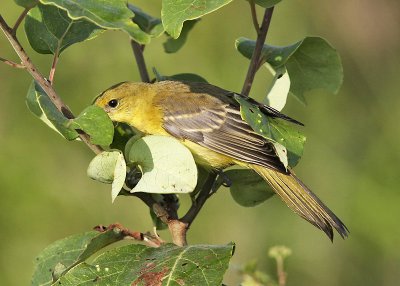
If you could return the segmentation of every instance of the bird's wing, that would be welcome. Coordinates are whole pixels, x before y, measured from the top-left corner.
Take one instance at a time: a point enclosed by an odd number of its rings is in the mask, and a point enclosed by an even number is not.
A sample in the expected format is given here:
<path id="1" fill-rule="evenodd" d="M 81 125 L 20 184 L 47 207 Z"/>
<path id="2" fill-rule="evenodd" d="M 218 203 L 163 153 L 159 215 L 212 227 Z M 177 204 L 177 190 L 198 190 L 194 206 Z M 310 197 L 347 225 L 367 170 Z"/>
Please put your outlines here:
<path id="1" fill-rule="evenodd" d="M 240 112 L 238 107 L 206 94 L 192 93 L 179 93 L 165 97 L 160 101 L 159 105 L 163 112 L 163 126 L 166 131 L 175 137 L 189 140 L 214 151 L 244 162 L 259 165 L 285 173 L 287 173 L 286 169 L 277 156 L 272 144 L 264 138 L 253 131 L 251 127 L 241 118 Z"/>

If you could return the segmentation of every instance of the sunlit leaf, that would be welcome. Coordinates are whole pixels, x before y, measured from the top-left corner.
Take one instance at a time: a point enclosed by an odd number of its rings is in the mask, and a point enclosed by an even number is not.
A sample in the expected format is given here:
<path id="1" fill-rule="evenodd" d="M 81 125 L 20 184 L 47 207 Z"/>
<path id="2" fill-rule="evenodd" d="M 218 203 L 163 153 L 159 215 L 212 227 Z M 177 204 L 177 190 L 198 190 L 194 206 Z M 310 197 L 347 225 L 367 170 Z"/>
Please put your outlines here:
<path id="1" fill-rule="evenodd" d="M 176 39 L 169 37 L 165 43 L 163 43 L 164 49 L 166 53 L 174 53 L 181 49 L 185 43 L 189 34 L 190 31 L 199 20 L 197 19 L 193 20 L 184 22 L 183 28 L 181 33 L 179 37 Z"/>
<path id="2" fill-rule="evenodd" d="M 33 49 L 39 53 L 46 54 L 51 54 L 60 53 L 69 46 L 76 43 L 91 39 L 99 35 L 104 30 L 92 23 L 84 19 L 74 20 L 70 19 L 65 11 L 54 6 L 40 4 L 31 10 L 28 14 L 25 21 L 25 29 L 28 40 Z"/>
<path id="3" fill-rule="evenodd" d="M 308 91 L 316 89 L 323 89 L 333 93 L 337 93 L 342 83 L 343 75 L 343 70 L 340 58 L 336 50 L 324 39 L 317 37 L 306 37 L 306 38 L 292 45 L 282 47 L 272 46 L 265 44 L 262 51 L 263 60 L 272 66 L 276 70 L 284 66 L 286 67 L 291 83 L 290 92 L 301 101 L 304 101 L 304 94 Z M 236 47 L 241 54 L 250 59 L 255 47 L 255 41 L 244 38 L 239 38 L 236 42 Z"/>
<path id="4" fill-rule="evenodd" d="M 161 12 L 163 25 L 166 31 L 170 36 L 174 38 L 178 38 L 180 34 L 183 27 L 183 23 L 188 20 L 194 20 L 214 11 L 231 2 L 233 0 L 162 0 L 162 8 Z"/>
<path id="5" fill-rule="evenodd" d="M 129 151 L 128 161 L 139 165 L 143 173 L 142 177 L 136 186 L 130 192 L 162 193 L 164 194 L 171 193 L 188 193 L 193 191 L 197 182 L 197 168 L 192 155 L 188 149 L 177 140 L 171 137 L 150 135 L 142 138 L 133 143 Z"/>
<path id="6" fill-rule="evenodd" d="M 112 184 L 112 202 L 117 197 L 123 186 L 125 181 L 126 175 L 126 165 L 124 157 L 121 151 L 104 151 L 93 158 L 88 167 L 87 171 L 87 175 L 91 178 L 98 181 L 105 183 Z"/>
<path id="7" fill-rule="evenodd" d="M 68 127 L 69 121 L 56 107 L 51 101 L 47 94 L 43 90 L 39 85 L 34 82 L 32 82 L 27 94 L 26 101 L 27 105 L 31 112 L 37 116 L 51 128 L 57 132 L 65 138 L 69 140 L 73 140 L 77 138 L 79 134 L 75 130 Z"/>
<path id="8" fill-rule="evenodd" d="M 90 136 L 90 142 L 96 145 L 108 146 L 112 143 L 113 139 L 114 131 L 114 127 L 112 122 L 105 111 L 101 108 L 95 105 L 91 105 L 83 110 L 75 119 L 71 120 L 68 125 L 70 128 L 82 130 Z"/>
<path id="9" fill-rule="evenodd" d="M 272 107 L 277 110 L 280 111 L 283 109 L 286 103 L 290 88 L 290 79 L 288 74 L 284 68 L 283 74 L 275 72 L 273 81 L 265 99 L 265 104 Z"/>
<path id="10" fill-rule="evenodd" d="M 56 241 L 43 250 L 35 260 L 35 268 L 31 284 L 32 286 L 47 285 L 51 285 L 53 281 L 57 279 L 64 272 L 81 262 L 84 261 L 99 250 L 106 246 L 124 238 L 124 236 L 118 228 L 100 233 L 96 231 L 87 232 L 82 234 L 75 235 Z"/>
<path id="11" fill-rule="evenodd" d="M 234 200 L 240 205 L 246 207 L 252 207 L 257 205 L 272 197 L 275 193 L 267 183 L 257 173 L 252 170 L 246 169 L 235 169 L 231 170 L 228 170 L 224 172 L 231 182 L 230 192 Z"/>
<path id="12" fill-rule="evenodd" d="M 298 162 L 302 155 L 306 138 L 303 134 L 296 129 L 293 124 L 281 119 L 270 117 L 261 112 L 258 106 L 255 106 L 245 99 L 239 96 L 235 96 L 235 99 L 239 102 L 242 118 L 251 126 L 253 130 L 267 139 L 273 142 L 279 143 L 285 147 L 287 151 L 288 163 L 289 166 L 294 167 Z"/>
<path id="13" fill-rule="evenodd" d="M 39 0 L 44 4 L 51 4 L 68 11 L 69 17 L 75 20 L 84 18 L 105 29 L 110 30 L 121 30 L 127 33 L 136 41 L 142 44 L 147 44 L 150 40 L 150 36 L 139 28 L 139 26 L 132 21 L 134 14 L 127 6 L 127 0 L 88 1 L 74 0 L 64 1 L 66 0 Z"/>

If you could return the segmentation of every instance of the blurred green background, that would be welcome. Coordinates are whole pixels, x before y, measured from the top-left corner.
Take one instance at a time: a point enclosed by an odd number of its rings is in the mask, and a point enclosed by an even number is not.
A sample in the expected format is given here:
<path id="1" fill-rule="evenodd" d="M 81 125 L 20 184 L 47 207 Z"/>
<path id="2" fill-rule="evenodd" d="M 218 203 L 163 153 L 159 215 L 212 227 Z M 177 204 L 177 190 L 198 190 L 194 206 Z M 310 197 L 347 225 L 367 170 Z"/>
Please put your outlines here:
<path id="1" fill-rule="evenodd" d="M 224 244 L 230 241 L 236 242 L 237 248 L 225 280 L 228 285 L 239 285 L 237 270 L 241 264 L 255 258 L 259 260 L 260 269 L 274 274 L 274 261 L 267 257 L 269 247 L 279 244 L 287 245 L 294 253 L 287 261 L 288 285 L 365 285 L 398 285 L 400 265 L 400 179 L 398 164 L 400 157 L 400 134 L 398 124 L 400 109 L 399 83 L 400 65 L 400 4 L 396 1 L 353 0 L 345 1 L 282 1 L 275 9 L 268 38 L 270 44 L 283 45 L 292 43 L 307 35 L 319 35 L 329 40 L 342 56 L 345 74 L 344 84 L 338 96 L 316 91 L 307 95 L 308 105 L 304 107 L 294 99 L 289 100 L 283 112 L 306 123 L 307 142 L 304 157 L 295 171 L 348 226 L 351 232 L 347 240 L 335 239 L 333 244 L 318 230 L 291 212 L 277 197 L 255 208 L 243 208 L 234 203 L 228 191 L 222 189 L 208 202 L 192 226 L 188 237 L 190 243 Z M 31 114 L 25 106 L 25 95 L 32 78 L 27 73 L 0 63 L 0 167 L 0 280 L 2 285 L 29 285 L 34 258 L 47 244 L 69 235 L 86 231 L 98 224 L 109 224 L 117 221 L 134 230 L 146 231 L 153 227 L 147 209 L 139 200 L 124 197 L 111 204 L 110 187 L 90 180 L 86 175 L 86 168 L 93 155 L 82 143 L 67 142 Z M 249 62 L 234 49 L 234 40 L 241 36 L 255 38 L 248 5 L 245 1 L 237 0 L 216 12 L 206 16 L 191 32 L 187 43 L 179 53 L 170 55 L 163 52 L 162 39 L 156 39 L 146 48 L 145 55 L 149 68 L 154 66 L 163 74 L 193 72 L 202 75 L 212 83 L 231 90 L 240 91 Z M 63 53 L 55 77 L 56 90 L 75 113 L 79 113 L 101 91 L 118 82 L 139 79 L 127 35 L 121 32 L 107 32 L 97 39 L 72 46 Z M 31 50 L 22 29 L 18 35 L 24 47 L 43 73 L 47 74 L 52 60 L 50 56 L 39 55 Z M 9 23 L 13 23 L 22 10 L 9 0 L 0 3 L 0 12 Z M 257 77 L 251 94 L 265 94 L 268 74 L 263 69 Z M 17 61 L 16 56 L 4 36 L 0 33 L 0 56 Z M 154 15 L 159 15 L 160 1 L 141 1 L 133 2 Z M 183 209 L 187 204 L 187 198 L 183 197 Z M 168 238 L 168 233 L 161 232 L 162 238 Z"/>

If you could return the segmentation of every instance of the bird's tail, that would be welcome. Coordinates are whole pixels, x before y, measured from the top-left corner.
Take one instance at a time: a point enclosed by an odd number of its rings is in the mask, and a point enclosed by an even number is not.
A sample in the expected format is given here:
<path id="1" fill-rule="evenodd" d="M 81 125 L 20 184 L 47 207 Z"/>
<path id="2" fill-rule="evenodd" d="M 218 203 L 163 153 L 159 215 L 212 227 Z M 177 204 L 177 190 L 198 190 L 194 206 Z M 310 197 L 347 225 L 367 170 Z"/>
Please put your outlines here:
<path id="1" fill-rule="evenodd" d="M 263 177 L 287 205 L 291 209 L 303 218 L 326 233 L 329 238 L 333 241 L 333 227 L 344 238 L 348 236 L 348 229 L 338 217 L 326 206 L 322 202 L 314 193 L 312 193 L 293 173 L 285 174 L 257 165 L 250 165 L 250 167 Z"/>

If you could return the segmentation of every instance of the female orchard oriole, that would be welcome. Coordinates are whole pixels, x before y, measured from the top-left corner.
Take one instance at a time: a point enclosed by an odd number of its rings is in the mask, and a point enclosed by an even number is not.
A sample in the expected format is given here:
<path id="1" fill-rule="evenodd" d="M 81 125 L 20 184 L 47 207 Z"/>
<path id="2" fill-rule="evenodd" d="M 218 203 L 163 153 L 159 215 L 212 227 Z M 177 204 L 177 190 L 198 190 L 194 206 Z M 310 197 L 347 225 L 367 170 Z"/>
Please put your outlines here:
<path id="1" fill-rule="evenodd" d="M 271 142 L 256 133 L 241 117 L 239 104 L 234 98 L 234 93 L 206 83 L 163 81 L 152 84 L 124 82 L 116 85 L 105 91 L 96 99 L 95 104 L 105 110 L 113 121 L 126 123 L 144 133 L 149 134 L 172 136 L 180 140 L 184 145 L 190 149 L 197 163 L 215 169 L 222 169 L 234 164 L 255 170 L 274 190 L 287 205 L 292 210 L 315 226 L 324 231 L 332 241 L 334 227 L 343 238 L 348 235 L 348 230 L 338 217 L 319 200 L 291 171 L 286 169 L 279 159 Z M 258 104 L 262 112 L 269 116 L 276 117 L 296 123 L 300 123 L 280 113 L 274 109 L 249 99 L 254 104 Z"/>

